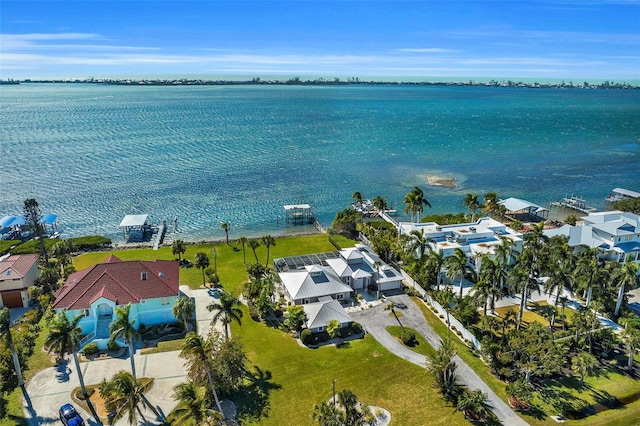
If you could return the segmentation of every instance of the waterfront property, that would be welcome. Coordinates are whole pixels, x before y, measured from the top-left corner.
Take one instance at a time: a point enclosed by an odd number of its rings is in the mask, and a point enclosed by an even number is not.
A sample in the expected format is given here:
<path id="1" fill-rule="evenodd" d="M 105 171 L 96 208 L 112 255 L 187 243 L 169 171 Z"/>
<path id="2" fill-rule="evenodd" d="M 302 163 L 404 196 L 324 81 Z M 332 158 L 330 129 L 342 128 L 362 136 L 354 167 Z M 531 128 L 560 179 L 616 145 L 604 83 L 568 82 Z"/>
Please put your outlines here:
<path id="1" fill-rule="evenodd" d="M 559 235 L 567 237 L 569 246 L 576 247 L 583 245 L 592 248 L 597 248 L 601 250 L 605 259 L 625 262 L 628 258 L 640 263 L 640 216 L 628 212 L 610 211 L 593 213 L 581 218 L 583 225 L 573 226 L 568 224 L 556 229 L 545 230 L 544 234 L 548 237 Z"/>
<path id="2" fill-rule="evenodd" d="M 606 202 L 611 203 L 627 199 L 633 199 L 640 198 L 640 193 L 635 191 L 629 190 L 622 188 L 614 188 L 605 200 Z"/>
<path id="3" fill-rule="evenodd" d="M 325 331 L 328 323 L 332 320 L 336 320 L 340 324 L 340 328 L 344 328 L 349 327 L 352 322 L 351 318 L 341 305 L 339 301 L 327 296 L 319 298 L 318 302 L 311 303 L 303 305 L 303 307 L 307 317 L 306 325 L 309 330 L 315 333 Z"/>
<path id="4" fill-rule="evenodd" d="M 480 271 L 482 257 L 487 256 L 494 260 L 496 256 L 496 247 L 503 245 L 503 239 L 509 239 L 512 243 L 511 251 L 515 253 L 521 253 L 523 241 L 522 235 L 494 219 L 487 217 L 479 219 L 475 222 L 469 223 L 446 225 L 440 225 L 434 222 L 422 223 L 414 223 L 400 222 L 399 227 L 400 234 L 410 235 L 412 231 L 422 232 L 423 237 L 427 240 L 431 250 L 442 253 L 445 258 L 453 255 L 456 249 L 460 249 L 467 255 L 468 263 L 476 272 Z"/>
<path id="5" fill-rule="evenodd" d="M 25 307 L 29 305 L 30 301 L 27 288 L 32 287 L 39 276 L 38 259 L 38 255 L 34 254 L 25 254 L 23 255 L 12 255 L 0 261 L 0 307 L 6 307 L 10 308 Z"/>
<path id="6" fill-rule="evenodd" d="M 318 302 L 322 296 L 329 296 L 334 299 L 342 300 L 349 298 L 353 291 L 362 291 L 366 290 L 385 291 L 397 290 L 401 288 L 403 277 L 397 270 L 381 261 L 378 255 L 365 245 L 358 244 L 354 247 L 343 249 L 336 253 L 325 253 L 313 255 L 274 259 L 274 263 L 287 296 L 294 304 L 304 304 Z"/>
<path id="7" fill-rule="evenodd" d="M 115 307 L 130 304 L 129 320 L 134 320 L 135 327 L 152 325 L 178 321 L 173 314 L 173 307 L 179 295 L 179 262 L 162 260 L 146 261 L 123 261 L 111 254 L 104 262 L 82 270 L 72 274 L 56 293 L 53 308 L 57 313 L 66 309 L 68 317 L 73 318 L 79 315 L 85 316 L 80 322 L 84 337 L 80 345 L 95 341 L 101 349 L 105 349 L 109 336 L 109 326 L 113 319 Z"/>

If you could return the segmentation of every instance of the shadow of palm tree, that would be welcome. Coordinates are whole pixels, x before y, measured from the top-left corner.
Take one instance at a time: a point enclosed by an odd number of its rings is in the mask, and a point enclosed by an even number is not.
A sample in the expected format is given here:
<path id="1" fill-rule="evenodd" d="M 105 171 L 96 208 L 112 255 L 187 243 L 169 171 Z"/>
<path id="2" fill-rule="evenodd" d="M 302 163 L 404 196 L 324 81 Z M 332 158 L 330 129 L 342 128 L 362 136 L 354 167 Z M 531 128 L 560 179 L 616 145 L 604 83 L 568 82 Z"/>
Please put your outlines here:
<path id="1" fill-rule="evenodd" d="M 280 389 L 281 385 L 271 382 L 272 378 L 272 373 L 268 370 L 263 370 L 254 365 L 254 372 L 248 371 L 247 376 L 249 384 L 245 386 L 236 393 L 233 398 L 236 403 L 238 414 L 241 420 L 250 421 L 256 421 L 269 416 L 270 407 L 269 395 L 270 391 Z"/>

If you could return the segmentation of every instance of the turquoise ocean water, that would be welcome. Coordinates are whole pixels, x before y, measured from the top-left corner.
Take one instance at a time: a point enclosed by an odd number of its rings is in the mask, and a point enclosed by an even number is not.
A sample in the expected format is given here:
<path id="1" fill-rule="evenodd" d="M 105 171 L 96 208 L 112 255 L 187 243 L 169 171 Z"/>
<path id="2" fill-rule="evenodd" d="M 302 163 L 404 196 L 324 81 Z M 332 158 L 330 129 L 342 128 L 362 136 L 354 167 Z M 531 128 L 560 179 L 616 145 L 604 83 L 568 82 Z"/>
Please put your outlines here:
<path id="1" fill-rule="evenodd" d="M 614 186 L 640 191 L 640 90 L 539 89 L 420 86 L 352 86 L 330 87 L 248 86 L 141 87 L 76 84 L 23 84 L 15 86 L 0 86 L 0 215 L 21 213 L 23 199 L 36 197 L 45 212 L 57 212 L 64 237 L 98 233 L 121 240 L 118 225 L 125 214 L 148 213 L 153 223 L 178 217 L 181 238 L 192 241 L 223 237 L 220 222 L 230 223 L 231 237 L 296 232 L 302 229 L 283 225 L 283 204 L 310 203 L 322 224 L 329 225 L 335 213 L 349 204 L 356 189 L 369 199 L 380 194 L 401 211 L 403 196 L 415 185 L 422 187 L 436 212 L 462 211 L 461 201 L 466 193 L 496 192 L 502 197 L 517 196 L 542 204 L 574 193 L 598 208 Z M 426 175 L 456 177 L 457 189 L 429 187 Z"/>

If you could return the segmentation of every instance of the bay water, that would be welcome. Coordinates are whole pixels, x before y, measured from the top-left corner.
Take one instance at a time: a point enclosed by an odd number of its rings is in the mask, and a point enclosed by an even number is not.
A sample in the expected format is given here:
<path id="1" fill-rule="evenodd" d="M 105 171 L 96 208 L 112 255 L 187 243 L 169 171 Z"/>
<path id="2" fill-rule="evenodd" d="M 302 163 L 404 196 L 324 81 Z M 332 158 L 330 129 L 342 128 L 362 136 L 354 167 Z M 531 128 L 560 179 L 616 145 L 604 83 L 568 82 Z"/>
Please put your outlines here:
<path id="1" fill-rule="evenodd" d="M 462 201 L 466 193 L 497 192 L 500 197 L 519 197 L 542 205 L 572 194 L 586 199 L 588 204 L 604 209 L 604 199 L 615 186 L 640 191 L 640 90 L 606 90 L 384 85 L 374 86 L 124 86 L 89 84 L 28 84 L 0 86 L 0 216 L 20 214 L 25 198 L 36 198 L 45 212 L 56 212 L 63 237 L 98 234 L 122 240 L 119 224 L 124 215 L 147 213 L 153 223 L 178 219 L 179 238 L 189 241 L 223 238 L 222 221 L 230 224 L 230 238 L 296 233 L 306 228 L 284 224 L 284 204 L 308 203 L 323 226 L 329 226 L 336 212 L 350 205 L 352 192 L 359 191 L 367 198 L 382 195 L 403 217 L 401 199 L 415 186 L 420 186 L 433 206 L 427 213 L 463 212 Z M 426 176 L 455 177 L 456 188 L 428 186 Z"/>

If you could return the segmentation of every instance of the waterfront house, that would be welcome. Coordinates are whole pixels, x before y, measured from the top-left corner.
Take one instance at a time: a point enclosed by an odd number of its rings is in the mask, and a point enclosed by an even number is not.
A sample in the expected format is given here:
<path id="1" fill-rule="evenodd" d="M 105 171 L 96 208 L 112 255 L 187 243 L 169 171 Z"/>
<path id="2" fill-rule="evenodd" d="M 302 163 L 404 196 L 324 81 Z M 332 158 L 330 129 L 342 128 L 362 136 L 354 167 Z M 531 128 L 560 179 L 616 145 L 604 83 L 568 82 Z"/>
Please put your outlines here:
<path id="1" fill-rule="evenodd" d="M 25 307 L 29 306 L 30 300 L 28 294 L 28 288 L 33 286 L 39 276 L 38 259 L 38 254 L 26 254 L 22 255 L 12 255 L 0 261 L 0 307 L 14 308 Z"/>
<path id="2" fill-rule="evenodd" d="M 556 229 L 545 230 L 544 233 L 548 238 L 559 235 L 568 238 L 568 244 L 572 247 L 586 246 L 592 248 L 598 248 L 602 253 L 602 257 L 607 260 L 613 260 L 624 263 L 628 258 L 640 264 L 640 216 L 628 212 L 610 211 L 592 213 L 581 218 L 583 224 L 579 226 L 565 225 Z"/>
<path id="3" fill-rule="evenodd" d="M 468 266 L 472 267 L 476 272 L 480 272 L 482 257 L 486 256 L 491 259 L 496 259 L 496 248 L 503 244 L 503 238 L 512 241 L 512 251 L 515 256 L 522 251 L 523 240 L 522 235 L 496 220 L 488 217 L 479 218 L 476 222 L 469 223 L 446 225 L 440 225 L 434 222 L 420 223 L 412 223 L 400 222 L 399 227 L 400 234 L 411 235 L 411 231 L 419 231 L 428 242 L 430 249 L 443 254 L 445 258 L 453 255 L 456 249 L 460 249 L 468 256 Z"/>
<path id="4" fill-rule="evenodd" d="M 74 273 L 69 277 L 65 283 L 56 293 L 53 308 L 57 313 L 66 309 L 68 317 L 73 318 L 81 314 L 85 317 L 79 322 L 84 334 L 82 345 L 94 340 L 100 348 L 105 348 L 109 337 L 109 326 L 113 319 L 116 306 L 131 304 L 129 320 L 135 320 L 135 327 L 152 325 L 178 321 L 173 314 L 173 307 L 179 295 L 179 262 L 162 260 L 146 261 L 122 261 L 112 254 L 104 262 Z"/>
<path id="5" fill-rule="evenodd" d="M 333 270 L 329 267 L 321 265 L 307 265 L 301 269 L 279 273 L 279 276 L 287 296 L 294 305 L 305 304 L 317 302 L 324 296 L 328 296 L 334 299 L 341 300 L 349 298 L 352 291 L 352 288 L 342 282 Z"/>
<path id="6" fill-rule="evenodd" d="M 350 326 L 352 322 L 351 318 L 341 305 L 339 301 L 327 296 L 319 298 L 319 302 L 304 304 L 303 307 L 307 317 L 306 325 L 308 329 L 315 333 L 325 331 L 328 323 L 332 320 L 337 320 L 340 325 L 340 328 L 345 328 Z"/>
<path id="7" fill-rule="evenodd" d="M 399 272 L 389 265 L 382 261 L 378 255 L 370 248 L 363 244 L 357 244 L 356 246 L 340 250 L 339 253 L 340 256 L 334 259 L 327 259 L 326 263 L 340 276 L 341 280 L 355 290 L 368 289 L 374 287 L 376 290 L 383 291 L 401 290 L 403 277 Z"/>

